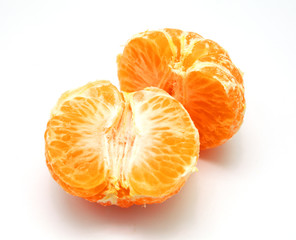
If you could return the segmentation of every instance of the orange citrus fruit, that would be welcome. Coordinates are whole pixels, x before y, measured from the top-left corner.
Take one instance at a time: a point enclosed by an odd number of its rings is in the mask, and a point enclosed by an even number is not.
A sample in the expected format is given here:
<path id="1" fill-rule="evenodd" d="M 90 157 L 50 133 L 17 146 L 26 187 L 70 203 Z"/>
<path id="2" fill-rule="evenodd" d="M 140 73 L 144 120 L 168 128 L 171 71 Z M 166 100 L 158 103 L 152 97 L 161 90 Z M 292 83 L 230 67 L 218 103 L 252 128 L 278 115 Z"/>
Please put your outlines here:
<path id="1" fill-rule="evenodd" d="M 223 144 L 237 132 L 241 125 L 244 117 L 245 107 L 244 88 L 242 74 L 239 70 L 232 62 L 227 52 L 213 40 L 206 39 L 195 33 L 172 29 L 164 29 L 157 31 L 147 31 L 136 35 L 129 40 L 124 49 L 122 54 L 118 55 L 117 61 L 118 65 L 118 74 L 121 90 L 128 92 L 137 91 L 151 86 L 158 87 L 163 89 L 183 104 L 183 105 L 189 113 L 199 132 L 200 136 L 200 145 L 201 149 L 211 148 Z"/>
<path id="2" fill-rule="evenodd" d="M 46 152 L 46 159 L 47 165 L 54 179 L 69 193 L 103 205 L 117 205 L 123 207 L 128 207 L 134 204 L 160 203 L 179 191 L 191 173 L 195 171 L 199 150 L 199 135 L 188 113 L 180 103 L 164 91 L 153 87 L 131 93 L 120 92 L 109 81 L 96 81 L 63 94 L 52 111 L 45 134 Z"/>

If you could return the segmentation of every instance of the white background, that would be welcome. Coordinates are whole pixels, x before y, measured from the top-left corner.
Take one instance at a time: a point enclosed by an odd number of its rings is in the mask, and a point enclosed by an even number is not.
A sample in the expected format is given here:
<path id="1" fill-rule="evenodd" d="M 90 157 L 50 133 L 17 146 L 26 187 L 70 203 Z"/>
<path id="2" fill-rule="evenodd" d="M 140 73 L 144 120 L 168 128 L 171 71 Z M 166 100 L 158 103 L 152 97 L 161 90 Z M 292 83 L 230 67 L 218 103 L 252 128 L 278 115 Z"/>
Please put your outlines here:
<path id="1" fill-rule="evenodd" d="M 183 0 L 175 1 L 31 1 L 0 0 L 0 102 L 1 194 L 0 199 L 1 239 L 202 239 L 296 239 L 296 200 L 295 196 L 296 172 L 295 148 L 296 144 L 296 80 L 295 75 L 296 47 L 296 6 L 295 1 L 187 1 Z M 117 86 L 116 57 L 125 43 L 132 35 L 142 31 L 159 29 L 165 27 L 177 28 L 196 32 L 219 43 L 228 51 L 234 62 L 244 73 L 247 107 L 244 123 L 238 134 L 222 146 L 212 150 L 202 151 L 198 164 L 199 172 L 192 176 L 179 194 L 159 205 L 137 206 L 126 209 L 115 207 L 104 207 L 67 194 L 51 178 L 45 164 L 43 136 L 50 111 L 63 92 L 97 79 L 109 79 Z"/>

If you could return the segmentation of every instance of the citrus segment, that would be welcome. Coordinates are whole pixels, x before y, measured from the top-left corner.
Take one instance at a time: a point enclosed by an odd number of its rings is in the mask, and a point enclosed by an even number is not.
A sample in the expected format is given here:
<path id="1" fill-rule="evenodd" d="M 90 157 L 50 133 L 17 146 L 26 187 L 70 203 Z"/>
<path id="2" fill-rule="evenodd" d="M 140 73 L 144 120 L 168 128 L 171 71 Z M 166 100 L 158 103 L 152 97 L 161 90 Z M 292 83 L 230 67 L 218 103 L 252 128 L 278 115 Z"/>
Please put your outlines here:
<path id="1" fill-rule="evenodd" d="M 134 93 L 131 103 L 132 110 L 134 113 L 134 122 L 136 130 L 139 133 L 135 143 L 139 149 L 134 157 L 139 160 L 132 166 L 131 171 L 133 177 L 129 179 L 134 190 L 131 194 L 158 196 L 162 192 L 165 196 L 176 184 L 180 184 L 186 179 L 189 169 L 185 168 L 190 165 L 190 169 L 194 164 L 198 153 L 198 149 L 195 145 L 197 138 L 197 134 L 192 132 L 193 124 L 189 116 L 185 110 L 179 111 L 183 108 L 180 103 L 171 97 L 165 91 L 155 91 L 155 88 L 148 88 L 148 89 Z"/>

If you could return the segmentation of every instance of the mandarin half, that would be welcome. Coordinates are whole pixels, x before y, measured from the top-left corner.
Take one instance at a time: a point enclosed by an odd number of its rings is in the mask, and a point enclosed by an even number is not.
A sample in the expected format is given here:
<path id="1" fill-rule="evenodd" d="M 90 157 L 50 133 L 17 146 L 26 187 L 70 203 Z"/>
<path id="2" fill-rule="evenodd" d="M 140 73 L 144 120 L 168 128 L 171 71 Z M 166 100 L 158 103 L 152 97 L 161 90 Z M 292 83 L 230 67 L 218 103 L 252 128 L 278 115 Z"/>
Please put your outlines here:
<path id="1" fill-rule="evenodd" d="M 75 90 L 64 93 L 53 110 L 45 132 L 46 154 L 46 163 L 54 179 L 69 193 L 103 205 L 117 205 L 123 207 L 128 207 L 134 204 L 146 204 L 162 202 L 179 191 L 191 173 L 195 171 L 199 152 L 199 137 L 198 132 L 185 108 L 176 100 L 164 91 L 153 87 L 131 93 L 119 92 L 109 81 L 95 81 Z"/>
<path id="2" fill-rule="evenodd" d="M 206 39 L 195 33 L 191 32 L 186 32 L 175 29 L 165 29 L 157 31 L 147 31 L 136 35 L 127 42 L 122 54 L 118 55 L 117 61 L 118 65 L 118 76 L 120 83 L 121 90 L 128 92 L 137 91 L 152 86 L 162 88 L 180 102 L 181 102 L 190 115 L 198 130 L 200 135 L 200 145 L 201 149 L 211 148 L 222 144 L 232 137 L 239 129 L 243 120 L 245 108 L 244 88 L 242 74 L 239 70 L 232 62 L 227 52 L 213 40 Z"/>

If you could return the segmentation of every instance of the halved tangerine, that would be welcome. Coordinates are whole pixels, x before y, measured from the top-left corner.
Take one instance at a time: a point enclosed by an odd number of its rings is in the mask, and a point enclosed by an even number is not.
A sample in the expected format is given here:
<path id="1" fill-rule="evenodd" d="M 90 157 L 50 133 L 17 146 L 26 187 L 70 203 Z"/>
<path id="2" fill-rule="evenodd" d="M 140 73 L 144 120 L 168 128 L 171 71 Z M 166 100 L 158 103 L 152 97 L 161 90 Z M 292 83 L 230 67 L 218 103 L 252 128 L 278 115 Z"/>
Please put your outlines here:
<path id="1" fill-rule="evenodd" d="M 134 204 L 158 203 L 163 201 L 178 192 L 189 176 L 194 171 L 199 152 L 199 135 L 188 113 L 180 103 L 164 91 L 153 87 L 131 93 L 119 92 L 109 81 L 95 81 L 75 90 L 64 93 L 53 110 L 45 132 L 46 152 L 46 159 L 47 165 L 54 179 L 69 193 L 103 205 L 117 205 L 123 207 L 128 207 Z"/>

